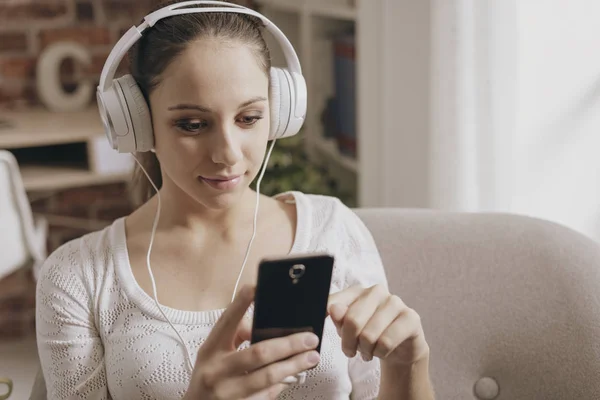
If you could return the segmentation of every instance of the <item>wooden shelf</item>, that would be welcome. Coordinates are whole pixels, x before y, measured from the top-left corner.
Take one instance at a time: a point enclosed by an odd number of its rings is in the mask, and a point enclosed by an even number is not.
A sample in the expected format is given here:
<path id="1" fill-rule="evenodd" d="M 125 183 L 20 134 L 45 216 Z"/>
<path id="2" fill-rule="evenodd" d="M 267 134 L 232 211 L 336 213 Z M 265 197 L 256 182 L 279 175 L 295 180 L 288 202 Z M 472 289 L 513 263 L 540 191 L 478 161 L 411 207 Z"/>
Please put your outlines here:
<path id="1" fill-rule="evenodd" d="M 0 110 L 0 118 L 8 127 L 0 127 L 0 148 L 7 149 L 44 146 L 86 141 L 91 138 L 104 135 L 104 129 L 97 108 L 91 108 L 78 112 L 54 113 L 42 108 L 34 108 L 20 111 Z"/>
<path id="2" fill-rule="evenodd" d="M 255 0 L 261 11 L 281 29 L 295 47 L 301 62 L 308 89 L 308 107 L 304 130 L 306 151 L 311 161 L 326 168 L 340 192 L 352 193 L 358 198 L 358 183 L 364 175 L 361 164 L 354 158 L 343 154 L 339 149 L 336 141 L 325 135 L 325 127 L 323 121 L 323 112 L 328 105 L 328 101 L 335 95 L 335 57 L 333 44 L 335 38 L 357 31 L 356 27 L 361 17 L 360 12 L 366 7 L 359 7 L 359 1 L 371 1 L 369 0 Z M 277 53 L 278 66 L 283 63 L 278 51 Z M 360 141 L 360 132 L 356 132 L 357 140 Z"/>
<path id="3" fill-rule="evenodd" d="M 255 0 L 255 4 L 256 3 L 261 6 L 264 6 L 283 11 L 294 12 L 301 12 L 303 8 L 304 2 L 300 0 L 299 1 L 287 0 Z"/>
<path id="4" fill-rule="evenodd" d="M 324 1 L 319 2 L 315 1 L 311 1 L 309 7 L 309 12 L 316 16 L 335 18 L 343 20 L 355 21 L 357 15 L 355 7 L 349 5 L 335 4 L 336 3 L 329 4 Z"/>
<path id="5" fill-rule="evenodd" d="M 27 191 L 58 190 L 82 186 L 95 185 L 113 183 L 124 181 L 130 178 L 130 174 L 108 173 L 102 174 L 93 172 L 85 169 L 72 167 L 60 167 L 41 165 L 26 165 L 20 167 L 22 177 L 24 186 Z"/>
<path id="6" fill-rule="evenodd" d="M 327 157 L 331 160 L 337 163 L 346 169 L 356 173 L 359 169 L 357 160 L 340 152 L 334 139 L 317 138 L 316 140 L 315 147 Z"/>
<path id="7" fill-rule="evenodd" d="M 15 111 L 9 110 L 0 110 L 0 149 L 7 149 L 15 154 L 23 178 L 25 189 L 29 191 L 44 190 L 60 190 L 69 188 L 119 182 L 130 178 L 133 163 L 130 155 L 118 153 L 109 146 L 98 110 L 95 106 L 82 111 L 72 112 L 53 112 L 41 107 Z"/>
<path id="8" fill-rule="evenodd" d="M 275 9 L 291 12 L 305 12 L 313 16 L 326 17 L 354 21 L 357 15 L 355 7 L 344 1 L 318 0 L 255 0 L 257 4 Z"/>

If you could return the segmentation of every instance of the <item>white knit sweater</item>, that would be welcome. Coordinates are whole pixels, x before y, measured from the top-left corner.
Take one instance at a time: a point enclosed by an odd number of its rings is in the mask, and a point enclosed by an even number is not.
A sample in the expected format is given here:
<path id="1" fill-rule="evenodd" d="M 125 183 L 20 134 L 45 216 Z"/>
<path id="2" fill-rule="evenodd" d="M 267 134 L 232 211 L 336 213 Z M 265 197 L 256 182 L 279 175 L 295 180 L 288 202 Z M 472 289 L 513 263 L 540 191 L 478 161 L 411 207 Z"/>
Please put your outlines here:
<path id="1" fill-rule="evenodd" d="M 129 264 L 123 218 L 103 230 L 89 234 L 65 244 L 51 254 L 41 270 L 37 290 L 37 336 L 40 359 L 46 381 L 49 399 L 169 400 L 183 398 L 190 378 L 183 347 L 156 307 L 153 298 L 138 286 Z M 369 286 L 378 283 L 387 284 L 380 257 L 370 233 L 358 217 L 338 200 L 330 197 L 289 192 L 296 200 L 298 220 L 295 239 L 291 253 L 328 252 L 336 257 L 331 288 L 332 293 L 355 284 Z M 380 372 L 378 359 L 365 363 L 359 355 L 349 360 L 341 350 L 341 341 L 331 320 L 327 318 L 323 339 L 320 364 L 308 372 L 305 383 L 290 387 L 280 395 L 279 399 L 373 399 L 378 395 Z M 210 332 L 223 310 L 192 312 L 163 307 L 164 311 L 186 342 L 194 361 L 198 349 Z"/>

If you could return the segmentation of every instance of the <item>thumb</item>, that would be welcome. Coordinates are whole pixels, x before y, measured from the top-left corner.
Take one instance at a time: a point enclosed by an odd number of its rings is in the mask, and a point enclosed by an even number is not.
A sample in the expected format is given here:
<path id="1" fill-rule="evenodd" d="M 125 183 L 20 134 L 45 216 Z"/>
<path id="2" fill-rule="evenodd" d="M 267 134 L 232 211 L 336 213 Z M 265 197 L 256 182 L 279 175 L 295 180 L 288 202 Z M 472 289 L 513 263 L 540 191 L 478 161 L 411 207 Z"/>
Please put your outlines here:
<path id="1" fill-rule="evenodd" d="M 247 285 L 242 288 L 233 301 L 223 313 L 215 325 L 208 337 L 203 347 L 217 350 L 222 349 L 230 349 L 232 345 L 235 341 L 238 329 L 246 311 L 250 305 L 254 297 L 255 290 L 254 286 Z"/>

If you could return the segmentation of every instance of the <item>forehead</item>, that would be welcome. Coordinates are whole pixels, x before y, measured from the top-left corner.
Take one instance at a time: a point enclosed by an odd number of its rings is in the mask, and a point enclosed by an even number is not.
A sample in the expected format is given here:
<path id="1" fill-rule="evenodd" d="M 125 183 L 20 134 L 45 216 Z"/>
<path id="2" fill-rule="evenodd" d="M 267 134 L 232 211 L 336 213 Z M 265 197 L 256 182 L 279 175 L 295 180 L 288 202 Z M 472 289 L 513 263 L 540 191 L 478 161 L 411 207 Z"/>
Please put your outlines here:
<path id="1" fill-rule="evenodd" d="M 211 101 L 245 101 L 248 97 L 259 96 L 268 97 L 268 79 L 257 58 L 250 47 L 242 43 L 231 41 L 226 42 L 214 39 L 202 39 L 190 43 L 185 50 L 170 63 L 161 76 L 161 83 L 157 89 L 162 99 L 177 99 L 177 101 L 200 101 L 207 103 Z"/>

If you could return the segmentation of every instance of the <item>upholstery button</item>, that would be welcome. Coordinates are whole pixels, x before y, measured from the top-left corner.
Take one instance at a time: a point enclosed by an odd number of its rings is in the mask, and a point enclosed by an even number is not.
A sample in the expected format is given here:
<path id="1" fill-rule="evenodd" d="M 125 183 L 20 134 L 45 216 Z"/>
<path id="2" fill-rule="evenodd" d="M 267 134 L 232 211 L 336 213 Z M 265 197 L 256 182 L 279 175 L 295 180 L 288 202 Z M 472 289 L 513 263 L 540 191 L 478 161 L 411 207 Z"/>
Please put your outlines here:
<path id="1" fill-rule="evenodd" d="M 487 377 L 483 377 L 478 380 L 475 384 L 474 388 L 475 394 L 479 400 L 493 400 L 498 396 L 499 392 L 499 387 L 497 383 L 493 378 Z"/>

